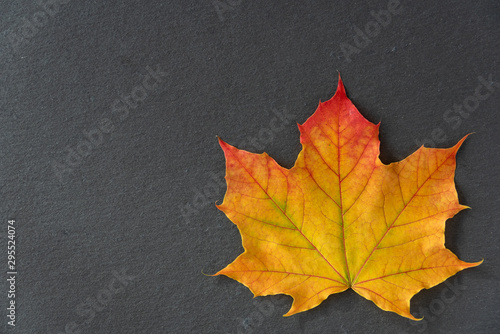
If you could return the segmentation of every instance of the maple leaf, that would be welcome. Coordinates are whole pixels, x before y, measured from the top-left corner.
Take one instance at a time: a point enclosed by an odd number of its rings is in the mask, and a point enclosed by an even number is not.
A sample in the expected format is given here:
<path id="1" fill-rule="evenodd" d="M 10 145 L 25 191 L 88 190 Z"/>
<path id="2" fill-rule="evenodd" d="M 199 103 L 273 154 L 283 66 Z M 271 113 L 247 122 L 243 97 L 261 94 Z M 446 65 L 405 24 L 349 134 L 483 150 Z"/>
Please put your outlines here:
<path id="1" fill-rule="evenodd" d="M 350 288 L 382 309 L 418 321 L 410 312 L 410 299 L 421 289 L 435 286 L 461 270 L 478 265 L 482 262 L 470 263 L 464 262 L 444 246 L 445 221 L 467 207 L 459 204 L 454 182 L 457 152 L 466 137 L 449 149 L 420 148 L 404 160 L 386 165 L 379 160 L 379 125 L 372 124 L 362 116 L 346 95 L 340 76 L 336 94 L 328 101 L 320 103 L 315 113 L 303 124 L 299 126 L 302 149 L 292 169 L 283 168 L 265 153 L 257 154 L 237 149 L 218 138 L 226 159 L 226 174 L 227 190 L 222 204 L 217 205 L 239 229 L 245 251 L 232 263 L 214 275 L 225 275 L 244 284 L 257 296 L 287 294 L 294 298 L 287 316 L 310 309 L 318 305 L 331 294 L 338 293 Z"/>

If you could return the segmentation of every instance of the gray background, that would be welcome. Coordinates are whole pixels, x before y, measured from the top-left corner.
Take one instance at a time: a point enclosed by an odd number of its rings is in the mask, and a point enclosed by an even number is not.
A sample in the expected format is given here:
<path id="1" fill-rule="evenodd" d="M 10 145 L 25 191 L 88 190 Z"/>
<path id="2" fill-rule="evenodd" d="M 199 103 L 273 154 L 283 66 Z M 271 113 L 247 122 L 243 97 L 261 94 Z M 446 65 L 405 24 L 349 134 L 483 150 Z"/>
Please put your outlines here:
<path id="1" fill-rule="evenodd" d="M 342 51 L 342 46 L 355 46 L 354 35 L 376 22 L 370 11 L 386 10 L 390 1 L 250 1 L 246 0 L 196 1 L 21 1 L 0 1 L 0 225 L 1 233 L 0 252 L 6 267 L 7 219 L 17 220 L 17 326 L 13 329 L 6 325 L 7 281 L 0 277 L 1 333 L 69 333 L 73 322 L 80 325 L 79 333 L 307 333 L 491 333 L 500 328 L 499 276 L 499 128 L 500 74 L 498 65 L 500 10 L 499 1 L 401 1 L 399 12 L 352 55 Z M 300 149 L 297 123 L 303 123 L 315 110 L 319 100 L 329 99 L 335 91 L 339 71 L 349 96 L 367 120 L 380 123 L 381 159 L 386 163 L 403 159 L 425 142 L 427 146 L 450 147 L 467 133 L 474 132 L 459 151 L 456 181 L 461 202 L 471 207 L 447 222 L 446 245 L 464 261 L 486 260 L 480 267 L 465 270 L 445 283 L 419 293 L 411 301 L 412 314 L 426 317 L 420 324 L 382 310 L 351 291 L 332 296 L 315 309 L 284 319 L 292 299 L 278 296 L 253 298 L 248 288 L 226 277 L 208 277 L 235 259 L 242 250 L 239 233 L 234 225 L 212 204 L 223 199 L 224 158 L 215 135 L 241 148 L 257 152 L 266 151 L 283 166 L 291 167 Z M 489 96 L 473 106 L 480 76 L 493 82 Z M 148 69 L 161 71 L 156 85 L 145 89 L 143 85 Z M 127 118 L 120 99 L 134 93 L 139 102 L 129 106 Z M 276 110 L 287 117 L 278 122 L 283 128 L 269 132 Z M 461 116 L 452 109 L 469 102 L 469 115 Z M 94 144 L 85 144 L 85 131 L 94 133 Z M 102 122 L 108 122 L 107 133 L 96 134 Z M 92 312 L 87 303 L 100 299 Z M 60 4 L 46 8 L 46 2 Z"/>

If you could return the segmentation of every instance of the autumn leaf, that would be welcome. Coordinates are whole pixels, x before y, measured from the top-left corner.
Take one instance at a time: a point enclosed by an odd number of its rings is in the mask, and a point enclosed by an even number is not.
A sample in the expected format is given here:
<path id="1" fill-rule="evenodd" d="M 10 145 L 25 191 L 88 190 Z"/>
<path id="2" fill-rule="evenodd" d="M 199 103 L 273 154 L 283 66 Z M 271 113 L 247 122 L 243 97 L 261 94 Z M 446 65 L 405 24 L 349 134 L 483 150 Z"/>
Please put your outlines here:
<path id="1" fill-rule="evenodd" d="M 467 207 L 459 204 L 454 182 L 457 152 L 466 137 L 449 149 L 421 148 L 402 161 L 385 165 L 379 159 L 379 127 L 366 120 L 347 97 L 340 77 L 334 98 L 320 103 L 316 111 L 304 124 L 299 126 L 302 149 L 292 169 L 283 168 L 265 153 L 257 154 L 238 149 L 218 139 L 226 157 L 226 174 L 227 190 L 222 204 L 217 206 L 239 229 L 245 251 L 232 263 L 216 274 L 230 277 L 245 285 L 257 296 L 284 294 L 293 296 L 293 304 L 286 316 L 308 310 L 318 305 L 330 295 L 344 291 L 350 288 L 382 309 L 415 320 L 410 311 L 410 299 L 421 289 L 433 287 L 463 269 L 476 266 L 483 262 L 465 263 L 444 246 L 445 221 Z"/>

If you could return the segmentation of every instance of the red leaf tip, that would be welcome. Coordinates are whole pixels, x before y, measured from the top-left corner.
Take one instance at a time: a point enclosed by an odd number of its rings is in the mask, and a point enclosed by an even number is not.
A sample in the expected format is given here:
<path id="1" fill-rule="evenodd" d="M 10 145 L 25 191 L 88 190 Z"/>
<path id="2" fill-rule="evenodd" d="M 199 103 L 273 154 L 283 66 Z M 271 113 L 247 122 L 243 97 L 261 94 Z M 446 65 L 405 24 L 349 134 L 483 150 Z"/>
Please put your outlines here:
<path id="1" fill-rule="evenodd" d="M 338 85 L 337 88 L 335 95 L 340 94 L 345 96 L 346 95 L 345 88 L 342 81 L 341 76 L 339 71 L 338 81 Z"/>
<path id="2" fill-rule="evenodd" d="M 223 148 L 227 146 L 228 146 L 228 144 L 222 140 L 218 135 L 217 138 L 219 145 Z"/>

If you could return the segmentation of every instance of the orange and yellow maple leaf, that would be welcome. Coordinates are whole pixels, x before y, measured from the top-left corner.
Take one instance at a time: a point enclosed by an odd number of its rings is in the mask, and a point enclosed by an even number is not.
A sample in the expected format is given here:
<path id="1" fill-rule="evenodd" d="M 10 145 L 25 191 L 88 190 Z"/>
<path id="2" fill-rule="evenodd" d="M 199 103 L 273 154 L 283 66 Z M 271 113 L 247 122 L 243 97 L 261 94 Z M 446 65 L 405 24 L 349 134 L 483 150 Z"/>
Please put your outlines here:
<path id="1" fill-rule="evenodd" d="M 379 159 L 379 127 L 366 120 L 347 97 L 340 76 L 338 87 L 333 99 L 320 103 L 315 113 L 303 124 L 299 126 L 302 149 L 292 169 L 283 168 L 265 153 L 257 154 L 238 149 L 218 139 L 226 157 L 226 174 L 227 190 L 222 204 L 217 206 L 239 229 L 245 251 L 232 263 L 216 274 L 230 277 L 244 284 L 257 296 L 284 294 L 293 296 L 293 304 L 286 316 L 310 309 L 318 305 L 330 295 L 350 288 L 383 309 L 417 321 L 410 312 L 410 300 L 420 289 L 433 287 L 459 271 L 481 264 L 463 262 L 444 246 L 445 221 L 466 207 L 459 204 L 454 182 L 456 154 L 465 137 L 453 147 L 446 149 L 421 148 L 402 161 L 385 165 Z"/>

